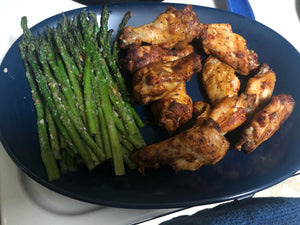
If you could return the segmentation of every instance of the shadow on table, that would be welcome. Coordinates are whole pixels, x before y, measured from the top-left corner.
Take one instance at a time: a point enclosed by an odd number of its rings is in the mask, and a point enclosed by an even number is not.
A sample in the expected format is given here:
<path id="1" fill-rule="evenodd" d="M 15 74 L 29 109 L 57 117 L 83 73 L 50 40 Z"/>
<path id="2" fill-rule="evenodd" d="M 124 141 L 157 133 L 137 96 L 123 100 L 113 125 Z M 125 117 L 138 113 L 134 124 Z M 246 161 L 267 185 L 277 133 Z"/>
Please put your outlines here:
<path id="1" fill-rule="evenodd" d="M 225 0 L 219 1 L 221 0 L 214 0 L 214 1 L 216 8 L 226 10 L 228 10 L 227 2 Z"/>
<path id="2" fill-rule="evenodd" d="M 300 0 L 295 0 L 295 4 L 296 12 L 299 20 L 300 22 Z"/>

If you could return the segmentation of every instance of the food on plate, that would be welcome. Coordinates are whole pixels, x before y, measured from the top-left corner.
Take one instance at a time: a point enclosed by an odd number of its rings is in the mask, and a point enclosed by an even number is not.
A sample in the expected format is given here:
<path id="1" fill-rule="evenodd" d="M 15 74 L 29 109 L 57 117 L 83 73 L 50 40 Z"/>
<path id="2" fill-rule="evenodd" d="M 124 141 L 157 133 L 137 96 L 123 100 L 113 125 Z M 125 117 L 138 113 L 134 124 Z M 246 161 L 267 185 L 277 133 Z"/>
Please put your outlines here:
<path id="1" fill-rule="evenodd" d="M 200 24 L 196 13 L 192 9 L 192 5 L 186 5 L 182 10 L 178 10 L 173 7 L 169 6 L 166 7 L 166 12 L 162 13 L 151 23 L 137 27 L 127 26 L 129 27 L 124 28 L 122 33 L 120 37 L 120 48 L 127 48 L 128 46 L 133 44 L 140 45 L 143 43 L 152 44 L 157 44 L 161 47 L 166 49 L 170 49 L 174 47 L 177 49 L 181 49 L 186 47 L 191 41 L 199 35 L 200 29 Z"/>
<path id="2" fill-rule="evenodd" d="M 227 97 L 224 99 L 217 105 L 212 109 L 210 114 L 209 117 L 217 123 L 221 132 L 225 134 L 226 133 L 231 131 L 235 129 L 241 125 L 246 121 L 248 112 L 252 110 L 255 106 L 256 95 L 246 95 L 242 93 L 240 96 Z"/>
<path id="3" fill-rule="evenodd" d="M 193 114 L 193 103 L 190 97 L 186 92 L 186 86 L 185 82 L 181 82 L 176 89 L 170 92 L 161 99 L 151 103 L 151 110 L 156 121 L 159 126 L 164 128 L 168 133 L 172 133 L 192 118 Z"/>
<path id="4" fill-rule="evenodd" d="M 101 12 L 100 27 L 95 13 L 83 10 L 72 19 L 65 16 L 57 27 L 48 28 L 34 36 L 28 28 L 26 17 L 22 18 L 23 37 L 20 43 L 20 50 L 37 113 L 37 123 L 41 154 L 50 181 L 58 179 L 61 173 L 75 170 L 78 165 L 84 164 L 90 171 L 106 160 L 111 160 L 116 175 L 125 175 L 125 163 L 130 169 L 138 167 L 143 175 L 146 168 L 157 168 L 161 166 L 170 166 L 176 171 L 187 170 L 194 171 L 205 165 L 215 164 L 224 157 L 230 145 L 225 135 L 245 123 L 241 136 L 235 147 L 247 153 L 251 152 L 275 133 L 292 112 L 295 104 L 294 98 L 286 93 L 272 97 L 276 79 L 275 73 L 265 64 L 259 65 L 255 51 L 247 49 L 247 43 L 244 37 L 232 32 L 231 24 L 201 24 L 191 5 L 186 5 L 181 11 L 169 6 L 153 22 L 139 27 L 125 26 L 131 15 L 130 11 L 126 13 L 120 25 L 115 40 L 111 41 L 112 31 L 108 29 L 109 10 L 105 4 Z M 146 146 L 139 129 L 144 124 L 131 104 L 131 99 L 120 70 L 121 65 L 132 74 L 132 95 L 138 103 L 149 105 L 157 124 L 166 130 L 171 137 L 160 142 Z M 210 102 L 197 101 L 193 102 L 186 89 L 186 82 L 202 70 L 203 85 Z M 184 124 L 191 120 L 194 114 L 196 120 L 192 127 L 174 134 Z M 239 75 L 248 75 L 245 89 L 241 90 Z M 126 54 L 124 58 L 118 59 L 118 42 L 120 47 Z M 203 48 L 205 55 L 198 54 L 194 48 L 195 44 Z M 203 68 L 201 56 L 205 61 Z"/>
<path id="5" fill-rule="evenodd" d="M 200 71 L 202 67 L 200 56 L 194 53 L 194 48 L 190 43 L 199 35 L 200 29 L 200 25 L 196 13 L 192 11 L 192 6 L 188 5 L 181 10 L 178 10 L 171 6 L 167 6 L 166 12 L 162 13 L 151 23 L 137 27 L 125 27 L 120 36 L 120 47 L 125 50 L 126 56 L 120 60 L 123 68 L 130 72 L 132 76 L 133 95 L 136 101 L 143 104 L 151 104 L 151 109 L 158 125 L 164 128 L 167 132 L 172 133 L 180 126 L 187 122 L 192 116 L 192 105 L 191 98 L 187 95 L 184 82 L 189 81 L 191 76 L 196 72 Z"/>
<path id="6" fill-rule="evenodd" d="M 245 152 L 249 153 L 256 149 L 260 144 L 270 138 L 280 127 L 289 116 L 292 112 L 294 108 L 295 102 L 291 95 L 284 94 L 278 94 L 280 95 L 273 96 L 271 102 L 266 106 L 254 115 L 253 119 L 250 122 L 244 129 L 240 139 L 236 145 L 236 149 L 245 151 Z"/>
<path id="7" fill-rule="evenodd" d="M 133 74 L 133 92 L 134 96 L 138 102 L 144 104 L 161 99 L 170 92 L 176 89 L 179 84 L 185 81 L 189 81 L 191 77 L 195 72 L 199 72 L 202 67 L 200 55 L 193 53 L 187 56 L 171 62 L 163 63 L 159 62 L 150 64 L 144 67 L 143 67 Z"/>
<path id="8" fill-rule="evenodd" d="M 231 24 L 201 24 L 201 31 L 199 36 L 200 42 L 206 54 L 215 56 L 222 61 L 233 67 L 236 71 L 242 75 L 248 75 L 252 70 L 256 69 L 259 65 L 257 59 L 257 55 L 254 51 L 247 48 L 247 43 L 245 39 L 240 35 L 232 32 Z"/>
<path id="9" fill-rule="evenodd" d="M 235 76 L 235 71 L 232 67 L 216 58 L 213 56 L 209 56 L 205 61 L 202 72 L 202 79 L 203 85 L 210 101 L 214 106 L 220 102 L 226 97 L 232 97 L 237 96 L 240 88 L 240 81 L 236 75 Z"/>
<path id="10" fill-rule="evenodd" d="M 134 153 L 132 157 L 133 161 L 137 163 L 141 174 L 144 174 L 145 168 L 157 168 L 160 166 L 171 166 L 176 171 L 188 170 L 193 171 L 198 170 L 201 166 L 215 164 L 225 156 L 230 144 L 218 129 L 218 126 L 211 120 L 207 120 L 199 126 L 195 126 L 161 142 L 152 144 L 142 148 Z"/>
<path id="11" fill-rule="evenodd" d="M 193 103 L 193 113 L 198 119 L 199 117 L 206 118 L 206 120 L 211 112 L 211 105 L 209 103 L 202 101 L 197 101 Z"/>
<path id="12" fill-rule="evenodd" d="M 83 165 L 90 171 L 103 162 L 108 160 L 112 161 L 113 168 L 115 175 L 125 175 L 125 163 L 130 168 L 135 168 L 135 164 L 131 160 L 129 156 L 131 152 L 146 145 L 140 132 L 139 127 L 141 120 L 128 100 L 123 80 L 113 57 L 114 50 L 110 46 L 111 38 L 108 29 L 109 10 L 106 5 L 102 8 L 101 26 L 98 25 L 96 13 L 89 11 L 83 10 L 72 19 L 63 15 L 62 21 L 55 27 L 47 27 L 46 32 L 41 32 L 36 36 L 27 28 L 27 17 L 22 17 L 21 24 L 23 31 L 23 35 L 19 45 L 21 54 L 26 70 L 26 76 L 29 82 L 38 117 L 37 123 L 41 155 L 50 181 L 60 178 L 60 174 L 76 170 L 78 165 Z M 124 27 L 127 19 L 123 19 L 120 29 Z"/>
<path id="13" fill-rule="evenodd" d="M 181 124 L 180 118 L 184 119 L 183 124 L 191 118 L 191 107 L 197 119 L 193 127 L 163 141 L 149 145 L 138 150 L 132 155 L 133 161 L 137 163 L 142 174 L 147 167 L 157 168 L 161 165 L 170 165 L 175 171 L 186 170 L 197 170 L 200 166 L 215 163 L 223 158 L 229 147 L 229 143 L 226 139 L 226 134 L 246 123 L 246 127 L 239 142 L 236 146 L 238 150 L 245 149 L 244 152 L 250 152 L 267 139 L 278 129 L 280 124 L 289 116 L 293 109 L 294 101 L 285 95 L 276 96 L 264 111 L 257 112 L 269 102 L 272 95 L 276 80 L 276 74 L 265 64 L 259 65 L 257 54 L 252 50 L 248 49 L 246 39 L 240 35 L 233 32 L 230 24 L 202 24 L 196 18 L 190 27 L 185 27 L 193 34 L 183 41 L 179 38 L 184 36 L 189 32 L 185 30 L 181 36 L 177 32 L 170 32 L 171 22 L 170 18 L 178 18 L 172 14 L 180 15 L 185 11 L 194 16 L 191 6 L 187 6 L 182 10 L 177 10 L 172 7 L 167 7 L 167 11 L 159 15 L 154 22 L 136 28 L 126 27 L 120 37 L 121 47 L 127 49 L 127 55 L 123 61 L 127 69 L 133 73 L 133 90 L 135 98 L 142 104 L 150 103 L 153 115 L 159 125 L 165 128 L 169 133 L 173 133 Z M 209 99 L 209 103 L 202 101 L 192 102 L 185 89 L 185 84 L 195 72 L 202 70 L 202 84 Z M 197 50 L 202 48 L 206 58 L 203 68 L 200 67 L 201 61 L 199 55 L 190 52 L 195 44 Z M 242 90 L 239 75 L 243 75 L 247 80 L 246 87 Z M 144 37 L 150 33 L 149 37 Z M 179 30 L 183 27 L 182 23 Z"/>
<path id="14" fill-rule="evenodd" d="M 270 69 L 268 65 L 264 64 L 262 64 L 260 68 L 258 73 L 247 81 L 247 84 L 245 90 L 245 94 L 248 95 L 255 95 L 257 96 L 254 109 L 252 112 L 249 112 L 249 116 L 251 113 L 252 115 L 254 110 L 257 110 L 266 105 L 270 100 L 275 86 L 276 80 L 276 74 Z"/>
<path id="15" fill-rule="evenodd" d="M 130 45 L 128 48 L 126 56 L 122 63 L 126 66 L 126 69 L 132 73 L 136 72 L 139 69 L 152 63 L 158 62 L 165 63 L 169 62 L 174 61 L 183 57 L 187 56 L 193 52 L 194 52 L 194 47 L 191 45 L 187 45 L 185 48 L 181 49 L 164 49 L 159 46 L 160 45 L 154 44 L 152 45 Z"/>
<path id="16" fill-rule="evenodd" d="M 209 115 L 210 115 L 212 110 L 211 109 L 211 105 L 206 102 L 202 101 L 197 101 L 193 103 L 193 113 L 196 117 L 196 121 L 194 125 L 195 126 L 199 126 L 203 124 L 207 119 L 208 121 Z"/>

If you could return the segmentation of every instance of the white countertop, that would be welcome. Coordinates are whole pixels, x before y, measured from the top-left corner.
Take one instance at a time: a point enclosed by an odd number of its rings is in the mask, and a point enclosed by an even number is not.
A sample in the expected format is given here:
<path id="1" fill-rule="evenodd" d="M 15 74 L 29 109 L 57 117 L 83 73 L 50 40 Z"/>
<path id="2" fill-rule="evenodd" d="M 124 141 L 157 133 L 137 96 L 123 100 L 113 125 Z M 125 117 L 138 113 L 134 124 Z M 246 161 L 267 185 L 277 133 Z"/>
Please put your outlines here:
<path id="1" fill-rule="evenodd" d="M 117 209 L 86 204 L 63 196 L 59 196 L 46 188 L 41 187 L 41 189 L 31 191 L 39 191 L 43 193 L 48 193 L 52 200 L 60 203 L 63 209 L 64 202 L 70 202 L 74 205 L 69 211 L 65 211 L 60 214 L 51 208 L 52 205 L 45 207 L 34 199 L 28 197 L 24 194 L 24 190 L 16 186 L 21 184 L 25 186 L 38 185 L 18 169 L 7 155 L 0 143 L 0 193 L 6 192 L 5 196 L 0 196 L 1 221 L 2 225 L 9 225 L 22 224 L 26 225 L 45 224 L 101 224 L 104 219 L 111 222 L 117 216 L 120 223 L 110 223 L 113 224 L 129 224 L 133 222 L 125 215 L 129 214 L 138 217 L 151 217 L 160 214 L 160 211 L 150 210 L 135 210 Z M 70 0 L 53 0 L 49 1 L 31 0 L 0 0 L 0 28 L 1 32 L 0 39 L 0 63 L 5 54 L 13 43 L 22 33 L 20 26 L 20 18 L 25 15 L 28 17 L 29 27 L 55 14 L 84 6 Z M 300 52 L 300 1 L 296 0 L 275 0 L 271 1 L 265 0 L 250 0 L 257 22 L 258 21 L 273 29 L 289 41 Z M 292 177 L 281 183 L 271 188 L 256 194 L 256 196 L 295 196 L 300 197 L 300 181 L 299 176 Z M 222 0 L 187 0 L 181 1 L 172 0 L 164 2 L 171 2 L 200 5 L 204 6 L 221 8 L 226 10 L 226 2 Z M 15 180 L 7 179 L 7 170 L 11 170 Z M 189 211 L 184 211 L 185 214 L 190 214 L 202 208 L 197 207 Z M 171 217 L 167 217 L 150 223 L 156 224 Z M 15 192 L 8 190 L 15 185 Z M 44 199 L 50 202 L 51 199 Z"/>

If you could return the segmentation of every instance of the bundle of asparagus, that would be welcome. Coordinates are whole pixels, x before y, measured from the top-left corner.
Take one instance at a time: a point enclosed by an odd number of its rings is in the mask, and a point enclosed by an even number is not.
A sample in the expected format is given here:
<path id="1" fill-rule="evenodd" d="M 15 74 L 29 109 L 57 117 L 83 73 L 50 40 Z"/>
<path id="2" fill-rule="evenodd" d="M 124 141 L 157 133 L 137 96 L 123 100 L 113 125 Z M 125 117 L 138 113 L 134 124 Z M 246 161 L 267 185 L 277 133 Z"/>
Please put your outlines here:
<path id="1" fill-rule="evenodd" d="M 97 165 L 106 160 L 112 159 L 115 175 L 125 175 L 124 161 L 130 169 L 135 168 L 135 164 L 131 161 L 129 156 L 134 150 L 146 145 L 139 129 L 143 124 L 130 102 L 130 98 L 122 76 L 118 68 L 118 49 L 117 40 L 118 36 L 130 17 L 130 12 L 126 13 L 120 23 L 116 38 L 112 39 L 113 31 L 108 29 L 109 10 L 106 4 L 101 10 L 100 25 L 97 21 L 97 15 L 91 11 L 83 10 L 71 19 L 63 15 L 62 22 L 55 27 L 47 27 L 43 33 L 39 32 L 36 36 L 28 29 L 26 16 L 21 19 L 21 26 L 23 30 L 23 36 L 19 46 L 26 71 L 26 76 L 30 86 L 37 114 L 37 124 L 41 155 L 48 177 L 50 181 L 60 178 L 60 174 L 76 170 L 78 165 L 83 163 L 89 170 L 93 170 Z"/>

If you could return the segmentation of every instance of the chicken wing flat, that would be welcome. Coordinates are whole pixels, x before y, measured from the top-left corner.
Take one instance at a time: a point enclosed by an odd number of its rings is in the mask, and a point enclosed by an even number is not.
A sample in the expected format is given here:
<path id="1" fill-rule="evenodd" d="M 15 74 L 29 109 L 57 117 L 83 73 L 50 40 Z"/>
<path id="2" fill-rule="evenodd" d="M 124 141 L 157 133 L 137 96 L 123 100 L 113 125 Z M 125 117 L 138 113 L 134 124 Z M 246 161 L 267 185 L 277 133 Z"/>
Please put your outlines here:
<path id="1" fill-rule="evenodd" d="M 156 120 L 158 125 L 164 128 L 168 133 L 172 133 L 185 123 L 192 118 L 193 114 L 193 103 L 189 95 L 187 95 L 185 82 L 181 82 L 177 88 L 173 91 L 169 93 L 161 99 L 152 103 L 151 105 L 151 109 Z"/>
<path id="2" fill-rule="evenodd" d="M 240 139 L 235 146 L 237 150 L 242 150 L 245 152 L 249 153 L 256 149 L 260 144 L 270 138 L 279 128 L 290 115 L 294 108 L 295 102 L 291 95 L 283 94 L 279 94 L 281 95 L 273 96 L 271 102 L 264 108 L 260 111 L 256 113 L 250 123 L 243 131 Z"/>
<path id="3" fill-rule="evenodd" d="M 246 41 L 243 37 L 238 34 L 232 32 L 231 24 L 203 24 L 201 27 L 200 37 L 201 43 L 206 54 L 213 55 L 234 68 L 237 72 L 243 75 L 248 75 L 250 71 L 256 69 L 259 65 L 257 58 L 257 54 L 253 50 L 249 50 L 246 45 L 247 45 Z"/>
<path id="4" fill-rule="evenodd" d="M 161 142 L 146 146 L 147 147 L 142 148 L 133 154 L 133 161 L 137 163 L 139 167 L 139 171 L 144 174 L 144 168 L 158 168 L 160 165 L 165 166 L 167 165 L 172 167 L 176 171 L 188 170 L 193 171 L 198 170 L 203 165 L 215 164 L 224 157 L 229 147 L 229 143 L 223 135 L 219 131 L 217 127 L 213 121 L 207 121 L 207 123 L 202 126 L 195 126 L 172 137 Z"/>
<path id="5" fill-rule="evenodd" d="M 253 77 L 248 80 L 247 85 L 245 90 L 245 94 L 249 95 L 253 95 L 254 94 L 257 96 L 255 104 L 256 105 L 255 109 L 259 109 L 267 104 L 270 100 L 275 86 L 276 80 L 276 76 L 274 72 L 270 69 L 268 65 L 264 64 L 263 64 L 260 69 L 258 73 Z"/>
<path id="6" fill-rule="evenodd" d="M 192 5 L 187 5 L 181 10 L 177 10 L 173 7 L 167 5 L 166 11 L 158 16 L 153 22 L 136 28 L 131 26 L 125 27 L 120 37 L 120 48 L 127 48 L 128 46 L 133 44 L 140 45 L 144 42 L 150 44 L 157 44 L 163 48 L 170 49 L 174 47 L 179 49 L 183 48 L 195 38 L 199 35 L 200 29 L 200 24 L 198 18 L 196 14 L 192 9 Z"/>
<path id="7" fill-rule="evenodd" d="M 134 72 L 143 67 L 155 62 L 159 62 L 166 63 L 168 62 L 177 60 L 190 54 L 194 51 L 194 49 L 192 45 L 187 45 L 185 48 L 181 49 L 170 49 L 172 50 L 162 48 L 158 45 L 147 45 L 143 46 L 135 45 L 131 45 L 128 50 L 127 55 L 124 61 L 129 72 Z"/>
<path id="8" fill-rule="evenodd" d="M 240 81 L 236 75 L 235 76 L 235 71 L 232 67 L 213 56 L 209 56 L 206 60 L 202 72 L 202 79 L 204 87 L 212 105 L 215 105 L 222 101 L 226 97 L 230 97 L 237 96 L 240 88 Z"/>
<path id="9" fill-rule="evenodd" d="M 202 67 L 200 57 L 197 53 L 194 53 L 175 61 L 167 63 L 153 63 L 149 65 L 142 68 L 135 73 L 133 77 L 133 92 L 135 97 L 137 101 L 141 103 L 146 104 L 152 101 L 158 100 L 162 98 L 171 91 L 178 87 L 178 85 L 185 81 L 189 81 L 191 77 L 195 72 L 199 72 Z"/>
<path id="10" fill-rule="evenodd" d="M 247 118 L 247 113 L 252 110 L 255 105 L 256 95 L 248 95 L 242 94 L 239 96 L 227 97 L 224 99 L 217 105 L 213 108 L 209 116 L 209 118 L 210 118 L 218 124 L 220 131 L 224 134 L 235 129 L 245 122 Z"/>

